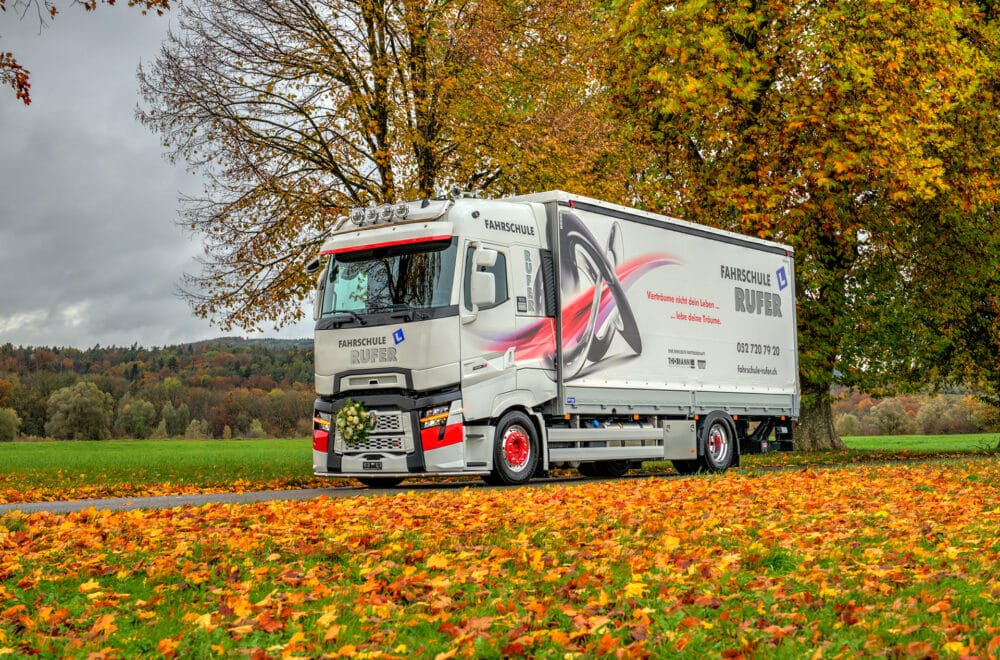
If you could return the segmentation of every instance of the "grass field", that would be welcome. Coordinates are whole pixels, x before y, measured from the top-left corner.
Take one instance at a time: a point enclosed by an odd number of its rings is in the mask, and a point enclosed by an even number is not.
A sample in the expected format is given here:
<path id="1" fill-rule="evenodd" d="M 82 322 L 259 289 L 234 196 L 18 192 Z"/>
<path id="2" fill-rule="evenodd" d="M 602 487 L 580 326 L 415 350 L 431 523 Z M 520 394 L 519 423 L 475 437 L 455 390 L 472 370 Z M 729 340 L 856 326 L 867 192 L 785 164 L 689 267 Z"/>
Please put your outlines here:
<path id="1" fill-rule="evenodd" d="M 721 475 L 576 483 L 533 488 L 412 491 L 385 496 L 193 507 L 151 511 L 9 514 L 0 517 L 0 655 L 80 658 L 187 657 L 367 657 L 372 658 L 531 657 L 997 658 L 1000 651 L 1000 463 L 993 456 L 954 460 L 769 471 L 737 470 Z"/>
<path id="2" fill-rule="evenodd" d="M 0 503 L 195 493 L 221 491 L 327 487 L 355 482 L 313 477 L 311 443 L 307 438 L 266 440 L 194 441 L 178 440 L 0 443 Z M 785 452 L 743 457 L 743 468 L 803 465 L 816 465 L 921 459 L 982 453 L 997 446 L 997 435 L 991 434 L 949 436 L 910 436 L 846 438 L 849 450 L 823 453 Z M 644 467 L 651 473 L 672 472 L 670 462 L 650 462 Z"/>
<path id="3" fill-rule="evenodd" d="M 228 490 L 273 489 L 329 486 L 337 482 L 312 476 L 311 442 L 307 439 L 195 441 L 179 440 L 0 443 L 0 502 L 173 494 Z"/>
<path id="4" fill-rule="evenodd" d="M 843 442 L 852 450 L 869 451 L 899 451 L 922 452 L 962 452 L 986 450 L 995 450 L 1000 448 L 1000 434 L 992 433 L 988 434 L 926 435 L 872 436 L 846 437 Z"/>

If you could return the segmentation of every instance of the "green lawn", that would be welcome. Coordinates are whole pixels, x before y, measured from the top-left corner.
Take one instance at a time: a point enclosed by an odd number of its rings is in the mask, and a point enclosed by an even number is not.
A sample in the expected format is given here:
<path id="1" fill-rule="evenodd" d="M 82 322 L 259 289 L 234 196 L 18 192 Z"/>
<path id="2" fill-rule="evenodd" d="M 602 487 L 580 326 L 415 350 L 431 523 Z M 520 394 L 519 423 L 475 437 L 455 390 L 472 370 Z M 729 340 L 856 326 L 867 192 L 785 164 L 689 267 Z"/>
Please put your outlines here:
<path id="1" fill-rule="evenodd" d="M 963 452 L 992 449 L 997 448 L 1000 441 L 1000 434 L 987 433 L 985 434 L 935 435 L 864 436 L 854 437 L 845 437 L 844 442 L 852 450 L 879 451 L 943 452 Z"/>
<path id="2" fill-rule="evenodd" d="M 130 481 L 174 481 L 182 483 L 229 482 L 240 480 L 267 480 L 292 477 L 309 478 L 312 474 L 311 442 L 306 439 L 271 439 L 267 440 L 194 441 L 174 440 L 90 441 L 55 441 L 0 444 L 0 475 L 22 472 L 33 474 L 40 484 L 56 483 L 66 478 L 89 483 L 107 479 Z"/>
<path id="3" fill-rule="evenodd" d="M 269 439 L 216 441 L 161 440 L 0 443 L 0 502 L 41 501 L 119 496 L 123 497 L 221 491 L 278 489 L 331 486 L 342 482 L 314 477 L 312 471 L 311 441 L 307 439 Z"/>
<path id="4" fill-rule="evenodd" d="M 0 502 L 11 502 L 241 490 L 251 490 L 335 486 L 354 482 L 315 477 L 312 473 L 311 442 L 306 439 L 293 439 L 188 441 L 184 440 L 85 441 L 81 442 L 59 441 L 0 443 Z M 741 458 L 743 468 L 801 465 L 820 465 L 920 459 L 995 451 L 998 435 L 990 434 L 945 436 L 847 437 L 848 450 L 822 453 L 778 452 Z M 646 462 L 645 471 L 652 473 L 672 472 L 672 464 L 667 461 Z M 574 475 L 574 471 L 561 471 L 557 474 Z"/>

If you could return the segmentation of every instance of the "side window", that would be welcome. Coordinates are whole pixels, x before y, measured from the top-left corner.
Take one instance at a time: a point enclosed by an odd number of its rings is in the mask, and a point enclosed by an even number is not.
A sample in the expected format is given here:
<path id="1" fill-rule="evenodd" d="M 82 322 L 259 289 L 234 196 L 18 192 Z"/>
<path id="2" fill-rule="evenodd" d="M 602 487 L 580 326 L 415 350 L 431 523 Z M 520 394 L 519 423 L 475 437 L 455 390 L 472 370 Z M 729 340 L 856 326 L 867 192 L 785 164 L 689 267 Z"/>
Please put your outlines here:
<path id="1" fill-rule="evenodd" d="M 480 267 L 483 272 L 489 272 L 494 275 L 495 291 L 495 304 L 487 307 L 479 307 L 480 311 L 495 308 L 509 299 L 506 260 L 504 253 L 500 252 L 493 267 L 489 268 Z M 472 311 L 471 298 L 471 276 L 473 260 L 474 247 L 468 247 L 466 253 L 464 283 L 464 305 L 467 310 Z"/>

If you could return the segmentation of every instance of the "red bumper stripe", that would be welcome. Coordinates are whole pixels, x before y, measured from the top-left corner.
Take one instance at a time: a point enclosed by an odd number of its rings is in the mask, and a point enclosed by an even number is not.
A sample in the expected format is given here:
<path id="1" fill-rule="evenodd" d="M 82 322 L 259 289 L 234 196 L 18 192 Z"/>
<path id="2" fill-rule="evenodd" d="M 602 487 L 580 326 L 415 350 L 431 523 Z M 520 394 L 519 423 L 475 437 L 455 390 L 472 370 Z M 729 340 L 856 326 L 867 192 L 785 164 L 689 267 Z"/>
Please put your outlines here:
<path id="1" fill-rule="evenodd" d="M 441 427 L 436 427 L 421 430 L 421 439 L 423 450 L 428 451 L 460 443 L 464 440 L 463 423 L 458 423 L 445 426 L 442 434 Z"/>

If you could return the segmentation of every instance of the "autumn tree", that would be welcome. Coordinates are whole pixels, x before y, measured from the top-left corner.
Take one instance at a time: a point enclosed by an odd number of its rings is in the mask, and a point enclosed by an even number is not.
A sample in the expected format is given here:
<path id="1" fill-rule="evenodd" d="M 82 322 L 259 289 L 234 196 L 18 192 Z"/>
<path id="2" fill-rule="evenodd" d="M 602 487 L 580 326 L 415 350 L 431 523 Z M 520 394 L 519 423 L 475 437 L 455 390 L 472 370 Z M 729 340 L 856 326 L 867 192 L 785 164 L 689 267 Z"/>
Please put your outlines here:
<path id="1" fill-rule="evenodd" d="M 648 206 L 693 220 L 788 243 L 796 248 L 802 413 L 796 442 L 800 448 L 842 447 L 833 427 L 830 388 L 838 372 L 844 384 L 869 388 L 953 378 L 967 361 L 958 320 L 968 320 L 996 278 L 1000 161 L 997 108 L 997 8 L 991 3 L 933 0 L 919 4 L 884 0 L 872 2 L 665 2 L 661 0 L 613 0 L 609 15 L 622 59 L 610 77 L 621 84 L 624 117 L 646 135 L 657 156 L 637 177 L 636 196 Z"/>
<path id="2" fill-rule="evenodd" d="M 182 436 L 190 422 L 190 413 L 187 403 L 182 403 L 175 408 L 169 400 L 162 406 L 161 418 L 164 423 L 164 432 L 169 437 Z"/>
<path id="3" fill-rule="evenodd" d="M 0 86 L 10 87 L 18 100 L 27 105 L 31 104 L 30 91 L 30 71 L 17 60 L 12 52 L 0 52 Z M 29 17 L 43 28 L 59 13 L 58 4 L 50 0 L 12 0 L 10 9 L 22 19 Z M 151 11 L 161 14 L 170 7 L 169 0 L 128 0 L 127 5 L 140 7 L 143 13 Z M 79 6 L 88 11 L 94 10 L 101 4 L 112 6 L 116 4 L 116 0 L 72 0 L 69 4 Z M 7 13 L 7 0 L 0 0 L 0 13 Z"/>
<path id="4" fill-rule="evenodd" d="M 272 320 L 277 326 L 301 317 L 301 301 L 311 295 L 313 284 L 303 271 L 339 215 L 351 206 L 432 196 L 451 185 L 502 193 L 559 185 L 600 194 L 622 189 L 623 175 L 614 160 L 623 152 L 595 78 L 585 40 L 594 25 L 588 4 L 568 0 L 467 2 L 455 0 L 262 0 L 252 3 L 224 0 L 185 5 L 157 60 L 138 72 L 142 98 L 138 119 L 162 136 L 171 158 L 185 162 L 207 178 L 205 195 L 184 201 L 184 225 L 205 240 L 203 271 L 185 277 L 184 294 L 197 314 L 212 318 L 223 327 L 255 328 Z"/>
<path id="5" fill-rule="evenodd" d="M 153 404 L 143 399 L 125 395 L 119 403 L 119 407 L 115 422 L 115 426 L 124 437 L 138 439 L 145 439 L 150 436 L 157 424 L 157 413 Z"/>
<path id="6" fill-rule="evenodd" d="M 45 425 L 45 431 L 48 436 L 59 439 L 86 440 L 102 440 L 110 438 L 110 431 L 114 405 L 112 396 L 102 391 L 92 382 L 82 381 L 72 386 L 59 389 L 52 393 L 48 401 L 48 420 Z"/>
<path id="7" fill-rule="evenodd" d="M 8 442 L 14 440 L 19 436 L 21 421 L 14 409 L 8 408 L 0 407 L 0 441 Z"/>

